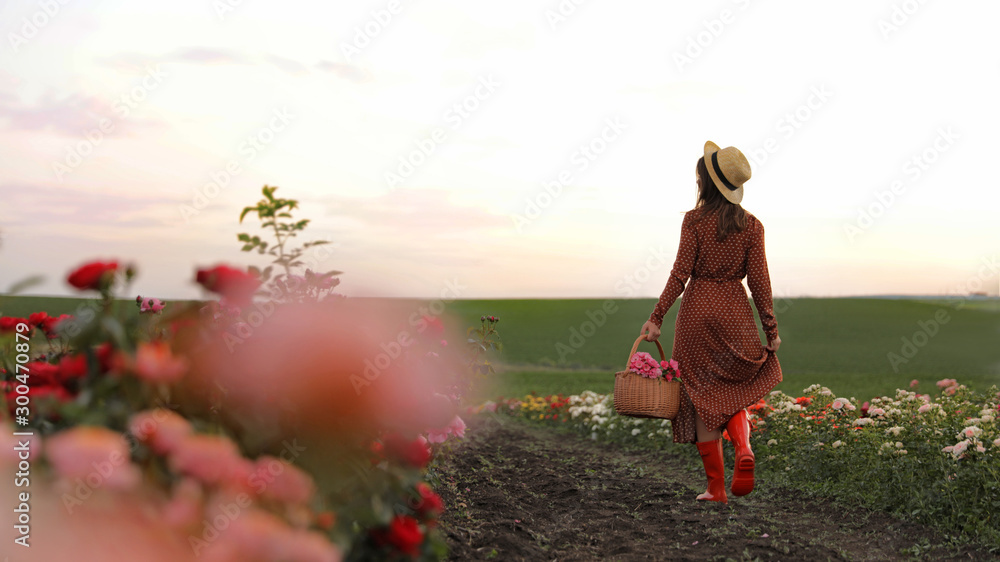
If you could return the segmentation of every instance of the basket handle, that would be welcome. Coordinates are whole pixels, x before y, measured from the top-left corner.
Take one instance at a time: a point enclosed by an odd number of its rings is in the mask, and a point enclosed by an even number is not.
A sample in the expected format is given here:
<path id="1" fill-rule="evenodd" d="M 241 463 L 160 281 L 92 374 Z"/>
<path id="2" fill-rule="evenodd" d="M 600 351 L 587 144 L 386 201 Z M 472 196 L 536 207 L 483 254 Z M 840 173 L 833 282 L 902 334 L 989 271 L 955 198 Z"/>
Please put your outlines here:
<path id="1" fill-rule="evenodd" d="M 645 335 L 640 335 L 636 340 L 633 345 L 627 360 L 625 370 L 628 370 L 630 362 L 632 357 L 637 351 L 639 345 L 641 341 L 645 340 Z M 654 341 L 658 350 L 662 361 L 666 361 L 664 351 L 658 339 Z"/>

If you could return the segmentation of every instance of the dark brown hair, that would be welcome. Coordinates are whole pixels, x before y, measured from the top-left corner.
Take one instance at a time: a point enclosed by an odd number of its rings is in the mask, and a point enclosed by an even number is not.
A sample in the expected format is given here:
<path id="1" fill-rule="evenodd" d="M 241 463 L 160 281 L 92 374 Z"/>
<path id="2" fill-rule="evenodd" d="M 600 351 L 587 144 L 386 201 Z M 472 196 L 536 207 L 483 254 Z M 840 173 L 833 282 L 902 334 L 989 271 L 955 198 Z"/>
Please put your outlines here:
<path id="1" fill-rule="evenodd" d="M 704 157 L 698 159 L 696 170 L 697 174 L 698 198 L 694 209 L 701 211 L 696 214 L 696 221 L 713 214 L 718 216 L 718 223 L 716 235 L 718 242 L 724 242 L 730 234 L 742 232 L 747 226 L 746 212 L 741 205 L 732 203 L 723 196 L 715 185 L 707 169 Z"/>

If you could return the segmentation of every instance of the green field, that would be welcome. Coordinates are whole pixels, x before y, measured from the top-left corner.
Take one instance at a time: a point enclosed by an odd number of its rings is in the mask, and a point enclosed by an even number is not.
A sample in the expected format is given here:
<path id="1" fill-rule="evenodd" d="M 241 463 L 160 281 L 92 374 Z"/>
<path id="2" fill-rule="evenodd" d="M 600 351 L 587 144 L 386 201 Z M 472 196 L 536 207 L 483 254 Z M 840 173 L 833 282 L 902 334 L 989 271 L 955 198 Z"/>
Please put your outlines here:
<path id="1" fill-rule="evenodd" d="M 776 314 L 783 343 L 779 355 L 785 380 L 778 388 L 793 394 L 816 382 L 831 388 L 836 394 L 866 399 L 906 387 L 913 378 L 921 381 L 920 391 L 931 392 L 935 381 L 948 377 L 979 389 L 1000 383 L 1000 310 L 995 301 L 958 303 L 945 301 L 850 298 L 802 298 L 776 301 Z M 491 394 L 517 397 L 533 390 L 539 393 L 575 393 L 588 389 L 607 393 L 613 384 L 613 372 L 623 368 L 631 345 L 656 301 L 652 299 L 614 300 L 463 300 L 445 304 L 447 323 L 456 329 L 479 324 L 480 314 L 497 314 L 505 347 Z M 83 302 L 79 299 L 48 297 L 0 297 L 0 313 L 19 317 L 41 309 L 53 314 L 74 312 Z M 677 307 L 676 303 L 664 320 L 661 341 L 669 355 Z M 922 335 L 921 322 L 932 333 L 935 316 L 945 320 L 931 337 Z M 400 300 L 401 305 L 417 311 L 425 302 Z M 891 352 L 906 360 L 894 370 L 888 356 Z M 123 309 L 136 313 L 134 302 L 122 301 Z M 653 352 L 652 344 L 644 343 L 642 349 Z M 912 348 L 904 349 L 906 339 L 914 343 Z"/>
<path id="2" fill-rule="evenodd" d="M 922 381 L 919 390 L 929 393 L 940 378 L 955 378 L 967 385 L 983 389 L 1000 382 L 1000 311 L 980 303 L 948 303 L 911 300 L 852 298 L 805 298 L 780 301 L 775 305 L 782 345 L 779 355 L 785 380 L 778 388 L 793 394 L 816 382 L 830 387 L 836 394 L 866 399 L 907 387 L 913 378 Z M 499 326 L 505 346 L 503 361 L 507 368 L 496 391 L 512 396 L 529 391 L 574 393 L 586 389 L 609 391 L 613 384 L 612 373 L 624 366 L 631 345 L 656 302 L 652 299 L 615 300 L 616 311 L 577 349 L 570 344 L 571 330 L 581 331 L 581 326 L 602 309 L 603 300 L 519 300 L 463 301 L 450 304 L 448 310 L 465 323 L 477 323 L 480 313 L 495 314 L 502 318 Z M 935 315 L 946 320 L 932 337 L 917 336 L 910 359 L 903 356 L 904 338 L 912 342 L 922 323 L 932 332 Z M 669 355 L 677 309 L 676 303 L 664 319 L 661 342 Z M 888 356 L 892 352 L 907 360 L 894 370 Z M 653 352 L 650 343 L 641 348 Z"/>

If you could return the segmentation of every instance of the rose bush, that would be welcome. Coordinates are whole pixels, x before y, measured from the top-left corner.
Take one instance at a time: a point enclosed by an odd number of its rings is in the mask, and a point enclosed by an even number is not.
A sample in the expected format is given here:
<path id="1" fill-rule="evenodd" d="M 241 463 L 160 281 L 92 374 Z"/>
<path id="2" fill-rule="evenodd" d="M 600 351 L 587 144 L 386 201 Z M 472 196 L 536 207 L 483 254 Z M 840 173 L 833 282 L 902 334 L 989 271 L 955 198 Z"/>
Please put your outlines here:
<path id="1" fill-rule="evenodd" d="M 137 315 L 125 314 L 117 294 L 127 292 L 137 267 L 115 261 L 95 261 L 77 267 L 66 281 L 85 295 L 96 295 L 77 317 L 36 312 L 26 317 L 0 317 L 0 469 L 7 470 L 20 462 L 10 441 L 15 427 L 32 432 L 32 528 L 56 530 L 33 543 L 30 560 L 104 560 L 315 561 L 389 559 L 441 559 L 446 550 L 435 526 L 446 506 L 432 489 L 434 456 L 445 453 L 466 431 L 457 407 L 471 395 L 476 379 L 491 371 L 489 351 L 499 350 L 495 316 L 484 322 L 479 339 L 470 328 L 467 347 L 446 345 L 450 336 L 439 318 L 424 315 L 414 327 L 413 312 L 342 297 L 328 299 L 339 272 L 303 273 L 302 252 L 287 253 L 284 244 L 309 221 L 287 228 L 276 222 L 295 201 L 273 199 L 273 188 L 265 188 L 267 199 L 253 209 L 280 237 L 275 261 L 285 272 L 270 279 L 284 288 L 278 299 L 269 301 L 262 271 L 221 264 L 195 271 L 192 281 L 220 297 L 220 301 L 176 303 L 136 295 Z M 0 495 L 3 505 L 15 505 L 12 486 L 4 486 Z M 297 275 L 306 281 L 293 287 Z"/>

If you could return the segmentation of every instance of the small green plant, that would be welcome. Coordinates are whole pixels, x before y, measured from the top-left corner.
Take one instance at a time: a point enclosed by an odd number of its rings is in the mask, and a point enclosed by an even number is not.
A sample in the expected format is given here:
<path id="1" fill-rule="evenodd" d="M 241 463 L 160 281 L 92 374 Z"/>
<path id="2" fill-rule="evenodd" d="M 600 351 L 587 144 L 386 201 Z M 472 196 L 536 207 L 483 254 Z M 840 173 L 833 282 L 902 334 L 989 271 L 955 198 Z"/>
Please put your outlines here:
<path id="1" fill-rule="evenodd" d="M 467 328 L 467 342 L 470 360 L 469 367 L 470 371 L 485 375 L 495 374 L 495 370 L 489 359 L 489 352 L 494 351 L 502 354 L 502 342 L 496 326 L 500 319 L 496 316 L 490 315 L 481 317 L 481 326 Z"/>
<path id="2" fill-rule="evenodd" d="M 236 238 L 243 243 L 241 250 L 245 252 L 257 251 L 261 255 L 266 254 L 274 258 L 269 265 L 262 270 L 252 265 L 249 269 L 269 287 L 272 299 L 280 301 L 324 300 L 340 282 L 335 278 L 343 272 L 334 270 L 318 273 L 307 267 L 309 263 L 305 256 L 307 249 L 331 243 L 326 240 L 313 240 L 296 247 L 291 245 L 292 239 L 297 237 L 310 223 L 309 219 L 295 220 L 291 212 L 299 207 L 298 200 L 275 197 L 276 186 L 265 186 L 261 189 L 264 196 L 255 206 L 244 207 L 240 215 L 240 224 L 249 213 L 257 214 L 261 228 L 273 235 L 275 241 L 269 242 L 256 235 L 252 236 L 248 233 L 239 233 Z M 304 268 L 304 273 L 300 276 L 294 272 Z M 273 273 L 276 266 L 281 270 L 277 273 Z"/>

